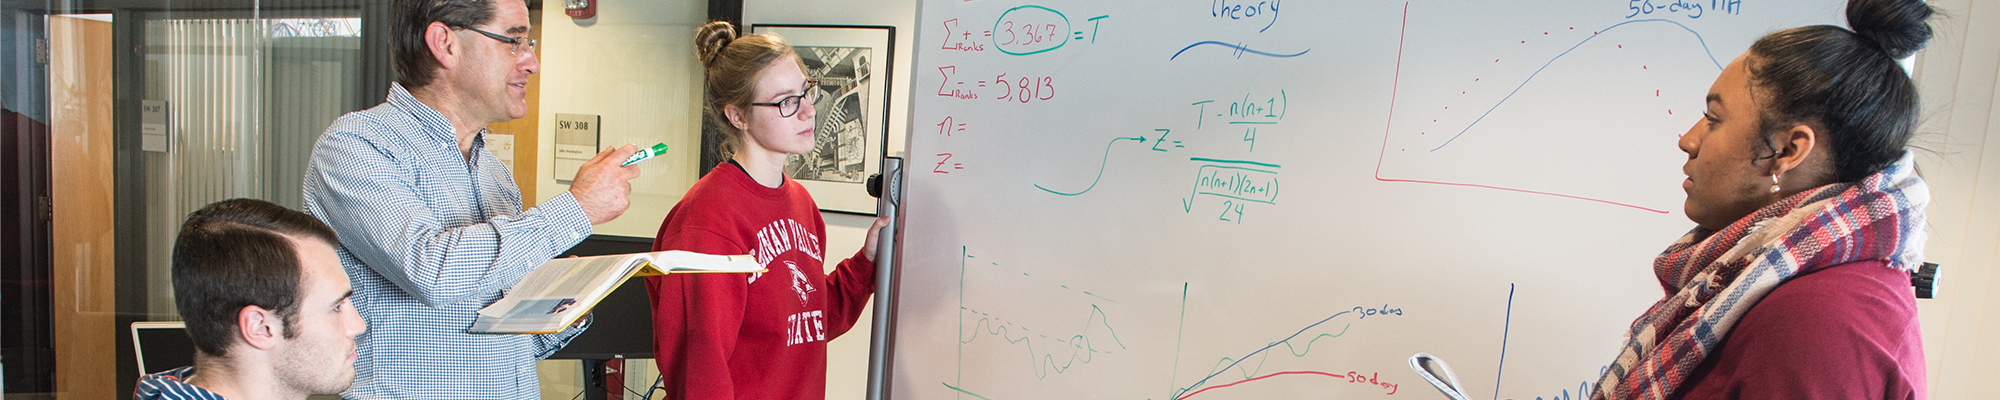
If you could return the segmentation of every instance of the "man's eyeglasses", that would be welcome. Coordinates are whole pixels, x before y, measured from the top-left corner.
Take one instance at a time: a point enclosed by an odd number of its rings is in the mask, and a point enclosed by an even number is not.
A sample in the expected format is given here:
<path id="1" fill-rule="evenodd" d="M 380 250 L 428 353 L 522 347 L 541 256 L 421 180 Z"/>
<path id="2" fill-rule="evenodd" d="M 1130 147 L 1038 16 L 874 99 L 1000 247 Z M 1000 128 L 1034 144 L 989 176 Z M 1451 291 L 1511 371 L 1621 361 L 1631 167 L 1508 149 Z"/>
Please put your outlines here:
<path id="1" fill-rule="evenodd" d="M 537 44 L 537 40 L 529 39 L 522 37 L 511 37 L 498 34 L 471 27 L 463 27 L 461 28 L 473 31 L 493 39 L 510 45 L 510 54 L 518 56 L 524 51 L 533 52 Z"/>
<path id="2" fill-rule="evenodd" d="M 786 96 L 774 102 L 752 102 L 751 105 L 777 107 L 781 118 L 788 118 L 794 116 L 800 109 L 803 103 L 809 103 L 817 100 L 817 91 L 811 88 L 817 85 L 817 81 L 806 81 L 800 93 L 796 95 Z"/>

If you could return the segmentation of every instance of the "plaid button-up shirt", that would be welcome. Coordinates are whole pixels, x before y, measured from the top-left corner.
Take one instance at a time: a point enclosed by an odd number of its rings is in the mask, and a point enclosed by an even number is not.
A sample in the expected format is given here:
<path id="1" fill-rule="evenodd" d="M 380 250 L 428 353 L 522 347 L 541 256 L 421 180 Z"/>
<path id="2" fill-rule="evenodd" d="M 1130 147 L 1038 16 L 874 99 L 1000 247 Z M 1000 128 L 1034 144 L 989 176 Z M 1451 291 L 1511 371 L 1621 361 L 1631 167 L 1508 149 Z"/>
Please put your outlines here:
<path id="1" fill-rule="evenodd" d="M 370 326 L 358 339 L 357 378 L 345 399 L 530 399 L 540 397 L 535 362 L 552 354 L 584 329 L 577 327 L 547 335 L 486 335 L 465 333 L 481 308 L 493 302 L 529 271 L 583 240 L 593 229 L 574 198 L 567 192 L 523 211 L 520 191 L 503 163 L 483 147 L 484 131 L 474 140 L 471 159 L 461 156 L 451 122 L 395 84 L 383 105 L 341 116 L 323 134 L 315 145 L 303 184 L 304 210 L 332 226 L 341 242 L 336 251 L 353 285 L 352 302 Z"/>

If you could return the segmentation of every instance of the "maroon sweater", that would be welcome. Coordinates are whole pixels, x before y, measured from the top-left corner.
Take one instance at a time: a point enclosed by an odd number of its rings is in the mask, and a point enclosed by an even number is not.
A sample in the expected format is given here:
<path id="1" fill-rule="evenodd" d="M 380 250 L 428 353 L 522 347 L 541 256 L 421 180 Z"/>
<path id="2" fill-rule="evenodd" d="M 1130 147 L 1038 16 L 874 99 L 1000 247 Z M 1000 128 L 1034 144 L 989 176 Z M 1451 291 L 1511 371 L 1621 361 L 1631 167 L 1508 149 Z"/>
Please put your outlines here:
<path id="1" fill-rule="evenodd" d="M 647 285 L 653 308 L 656 361 L 671 399 L 820 399 L 825 397 L 826 342 L 850 330 L 873 291 L 874 265 L 857 251 L 828 276 L 823 269 L 825 223 L 806 189 L 788 178 L 780 188 L 767 188 L 755 182 L 740 167 L 725 162 L 698 181 L 668 215 L 654 243 L 654 250 L 684 250 L 715 254 L 751 254 L 768 269 L 762 274 L 677 274 L 647 278 Z"/>
<path id="2" fill-rule="evenodd" d="M 1720 350 L 1697 367 L 1679 392 L 1684 399 L 1926 399 L 1926 374 L 1917 313 L 1908 273 L 1887 268 L 1882 261 L 1840 264 L 1797 277 L 1778 286 L 1748 311 L 1722 342 Z"/>

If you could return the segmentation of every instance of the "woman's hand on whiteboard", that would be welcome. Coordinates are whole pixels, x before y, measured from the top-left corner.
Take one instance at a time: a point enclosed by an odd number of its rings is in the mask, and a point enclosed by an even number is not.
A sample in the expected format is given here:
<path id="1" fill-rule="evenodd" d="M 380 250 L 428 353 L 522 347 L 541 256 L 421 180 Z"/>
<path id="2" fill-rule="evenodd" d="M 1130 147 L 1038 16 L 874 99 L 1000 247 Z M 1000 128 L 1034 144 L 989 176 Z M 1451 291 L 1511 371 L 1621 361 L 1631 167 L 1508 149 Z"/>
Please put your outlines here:
<path id="1" fill-rule="evenodd" d="M 863 254 L 871 263 L 875 261 L 878 247 L 878 240 L 883 228 L 888 225 L 889 221 L 888 216 L 879 216 L 869 229 L 865 242 Z"/>

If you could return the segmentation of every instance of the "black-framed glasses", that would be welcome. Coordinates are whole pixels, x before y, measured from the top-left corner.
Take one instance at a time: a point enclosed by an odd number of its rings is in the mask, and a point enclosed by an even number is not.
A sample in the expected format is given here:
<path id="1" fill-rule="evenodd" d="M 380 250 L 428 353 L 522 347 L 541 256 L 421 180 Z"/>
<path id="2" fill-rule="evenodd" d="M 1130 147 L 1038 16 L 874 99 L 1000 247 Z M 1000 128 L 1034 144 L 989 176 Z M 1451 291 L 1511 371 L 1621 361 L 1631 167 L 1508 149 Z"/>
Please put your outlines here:
<path id="1" fill-rule="evenodd" d="M 511 37 L 482 30 L 477 28 L 467 27 L 461 27 L 461 28 L 473 31 L 493 39 L 510 45 L 510 54 L 518 56 L 524 49 L 529 52 L 533 51 L 537 44 L 537 40 L 529 39 L 522 37 Z"/>
<path id="2" fill-rule="evenodd" d="M 794 116 L 800 109 L 803 103 L 809 103 L 817 100 L 817 91 L 811 88 L 817 85 L 817 81 L 810 81 L 806 81 L 799 94 L 784 97 L 774 102 L 752 102 L 751 105 L 777 107 L 781 118 L 788 118 Z"/>

